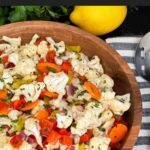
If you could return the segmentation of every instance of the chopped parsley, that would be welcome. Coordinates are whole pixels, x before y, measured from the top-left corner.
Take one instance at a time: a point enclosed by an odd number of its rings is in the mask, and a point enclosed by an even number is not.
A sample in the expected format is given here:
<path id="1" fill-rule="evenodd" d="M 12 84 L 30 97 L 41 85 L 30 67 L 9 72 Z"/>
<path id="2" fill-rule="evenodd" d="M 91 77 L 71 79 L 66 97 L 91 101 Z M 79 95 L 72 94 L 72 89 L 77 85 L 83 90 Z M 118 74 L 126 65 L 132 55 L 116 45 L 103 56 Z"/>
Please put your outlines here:
<path id="1" fill-rule="evenodd" d="M 78 97 L 79 96 L 83 96 L 85 92 L 86 93 L 87 92 L 85 90 L 81 92 L 76 96 Z"/>
<path id="2" fill-rule="evenodd" d="M 7 115 L 0 114 L 0 117 L 7 117 Z"/>
<path id="3" fill-rule="evenodd" d="M 56 72 L 56 69 L 51 67 L 47 67 L 48 70 L 52 72 Z"/>
<path id="4" fill-rule="evenodd" d="M 3 82 L 4 82 L 4 79 L 2 78 L 0 78 L 0 81 Z"/>
<path id="5" fill-rule="evenodd" d="M 57 52 L 59 50 L 57 46 L 55 44 L 54 47 L 56 50 Z"/>

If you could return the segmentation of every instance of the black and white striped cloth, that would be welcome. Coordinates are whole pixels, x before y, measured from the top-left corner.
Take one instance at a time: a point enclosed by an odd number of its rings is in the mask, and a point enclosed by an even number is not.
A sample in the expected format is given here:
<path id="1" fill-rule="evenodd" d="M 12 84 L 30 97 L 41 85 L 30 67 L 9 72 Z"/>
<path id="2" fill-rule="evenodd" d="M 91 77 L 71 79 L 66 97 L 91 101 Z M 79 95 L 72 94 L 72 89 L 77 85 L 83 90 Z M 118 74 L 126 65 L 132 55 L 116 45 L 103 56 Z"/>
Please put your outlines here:
<path id="1" fill-rule="evenodd" d="M 137 45 L 139 42 L 141 38 L 142 37 L 113 37 L 115 38 L 110 38 L 106 39 L 107 44 L 108 43 L 117 50 L 118 53 L 123 57 L 130 67 L 134 72 L 136 77 L 136 79 L 140 87 L 140 91 L 142 96 L 142 105 L 143 109 L 142 124 L 140 132 L 138 138 L 134 147 L 133 150 L 150 150 L 150 83 L 140 76 L 138 76 L 136 71 L 135 69 L 134 60 L 135 52 Z"/>

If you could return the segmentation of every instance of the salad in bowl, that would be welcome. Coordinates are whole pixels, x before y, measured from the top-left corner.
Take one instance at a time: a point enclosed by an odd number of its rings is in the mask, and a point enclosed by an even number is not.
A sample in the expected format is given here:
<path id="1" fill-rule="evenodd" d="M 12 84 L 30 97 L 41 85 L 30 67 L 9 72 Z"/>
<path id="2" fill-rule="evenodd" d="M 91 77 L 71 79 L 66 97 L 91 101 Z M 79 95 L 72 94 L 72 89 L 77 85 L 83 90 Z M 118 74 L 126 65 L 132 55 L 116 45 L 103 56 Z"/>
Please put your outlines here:
<path id="1" fill-rule="evenodd" d="M 73 46 L 67 45 L 62 41 L 57 43 L 50 37 L 41 38 L 39 35 L 35 34 L 29 43 L 22 45 L 20 37 L 14 39 L 3 35 L 0 47 L 0 139 L 0 150 L 51 150 L 55 149 L 62 150 L 107 150 L 113 148 L 117 148 L 119 144 L 127 134 L 128 130 L 127 126 L 122 116 L 130 107 L 130 93 L 124 93 L 124 95 L 118 95 L 113 91 L 114 81 L 109 75 L 105 74 L 105 72 L 98 56 L 94 56 L 90 58 L 83 54 L 80 46 Z"/>

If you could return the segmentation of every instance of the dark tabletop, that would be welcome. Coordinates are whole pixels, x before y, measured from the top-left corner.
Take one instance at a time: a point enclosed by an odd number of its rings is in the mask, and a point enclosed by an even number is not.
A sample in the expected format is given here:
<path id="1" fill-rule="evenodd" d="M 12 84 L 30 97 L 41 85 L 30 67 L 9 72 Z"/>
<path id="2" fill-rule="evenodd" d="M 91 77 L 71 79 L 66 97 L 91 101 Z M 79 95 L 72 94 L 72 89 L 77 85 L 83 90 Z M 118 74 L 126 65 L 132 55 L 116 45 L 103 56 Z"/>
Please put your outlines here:
<path id="1" fill-rule="evenodd" d="M 100 37 L 104 39 L 108 37 L 121 36 L 129 36 L 138 35 L 142 35 L 149 31 L 150 31 L 150 6 L 133 6 L 135 7 L 130 6 L 129 8 L 128 6 L 128 13 L 126 18 L 122 25 L 117 29 L 114 31 L 106 35 Z"/>

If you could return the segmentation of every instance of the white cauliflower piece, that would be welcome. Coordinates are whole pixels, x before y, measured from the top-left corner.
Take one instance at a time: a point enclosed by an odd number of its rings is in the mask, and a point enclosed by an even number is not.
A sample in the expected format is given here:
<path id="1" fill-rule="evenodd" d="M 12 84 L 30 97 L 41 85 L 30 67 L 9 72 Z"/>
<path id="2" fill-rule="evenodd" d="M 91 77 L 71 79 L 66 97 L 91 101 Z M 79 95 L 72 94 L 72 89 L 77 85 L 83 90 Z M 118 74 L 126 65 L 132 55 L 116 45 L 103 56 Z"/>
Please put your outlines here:
<path id="1" fill-rule="evenodd" d="M 101 113 L 102 111 L 103 113 L 104 107 L 97 101 L 95 102 L 90 102 L 86 107 L 84 111 L 81 116 L 78 117 L 76 121 L 76 127 L 71 127 L 71 132 L 72 134 L 76 134 L 80 136 L 84 134 L 85 132 L 86 134 L 87 129 L 95 128 L 101 125 L 101 121 L 99 120 L 99 116 Z"/>
<path id="2" fill-rule="evenodd" d="M 38 54 L 44 57 L 45 57 L 47 53 L 49 50 L 48 45 L 47 47 L 47 42 L 45 41 L 41 41 L 39 45 L 38 46 L 38 51 L 37 49 Z"/>
<path id="3" fill-rule="evenodd" d="M 101 115 L 99 120 L 103 123 L 107 121 L 108 120 L 110 120 L 113 116 L 113 114 L 111 110 L 105 110 Z"/>
<path id="4" fill-rule="evenodd" d="M 42 143 L 42 139 L 40 135 L 40 131 L 39 120 L 32 118 L 28 118 L 27 120 L 26 118 L 25 125 L 25 130 L 24 131 L 27 136 L 32 135 L 34 135 L 38 144 L 42 147 L 43 147 Z"/>
<path id="5" fill-rule="evenodd" d="M 3 79 L 5 84 L 7 85 L 13 83 L 13 78 L 10 73 L 9 70 L 5 69 L 3 72 L 2 79 Z"/>
<path id="6" fill-rule="evenodd" d="M 6 117 L 2 117 L 0 120 L 0 127 L 4 125 L 6 125 L 11 126 L 12 124 L 11 120 L 10 119 Z"/>
<path id="7" fill-rule="evenodd" d="M 105 73 L 104 72 L 102 65 L 100 64 L 100 60 L 98 56 L 94 56 L 91 61 L 90 60 L 88 64 L 90 68 L 90 69 L 95 70 L 101 74 Z"/>
<path id="8" fill-rule="evenodd" d="M 51 45 L 51 49 L 52 49 L 56 51 L 56 55 L 59 56 L 59 54 L 63 54 L 61 53 L 65 52 L 65 45 L 64 41 L 59 41 L 61 42 L 57 43 L 50 37 L 46 37 L 46 39 L 49 43 Z"/>
<path id="9" fill-rule="evenodd" d="M 73 52 L 66 51 L 66 56 L 69 60 L 69 58 L 72 59 L 77 59 L 78 57 L 77 53 Z"/>
<path id="10" fill-rule="evenodd" d="M 100 75 L 97 71 L 93 70 L 89 70 L 85 75 L 86 78 L 90 80 L 91 79 L 95 79 L 100 77 Z"/>
<path id="11" fill-rule="evenodd" d="M 20 88 L 16 90 L 15 93 L 15 94 L 11 100 L 12 101 L 13 101 L 19 98 L 20 95 L 24 95 L 25 97 L 26 102 L 32 101 L 33 102 L 37 100 L 42 90 L 44 89 L 45 85 L 44 83 L 40 82 L 34 82 L 30 84 L 25 84 L 19 87 Z"/>
<path id="12" fill-rule="evenodd" d="M 57 127 L 60 128 L 68 128 L 71 124 L 73 120 L 72 113 L 69 109 L 67 112 L 67 115 L 57 114 L 56 113 L 57 123 Z"/>
<path id="13" fill-rule="evenodd" d="M 61 58 L 57 57 L 54 58 L 57 65 L 62 65 L 63 60 Z"/>
<path id="14" fill-rule="evenodd" d="M 110 101 L 110 108 L 115 114 L 120 115 L 121 115 L 130 108 L 131 105 L 130 100 L 130 94 L 126 94 L 121 96 L 116 96 L 115 99 Z"/>
<path id="15" fill-rule="evenodd" d="M 36 55 L 38 47 L 37 49 L 37 46 L 32 44 L 33 45 L 29 44 L 25 44 L 27 45 L 21 46 L 19 53 L 22 57 L 34 57 Z"/>
<path id="16" fill-rule="evenodd" d="M 63 95 L 65 94 L 65 88 L 68 81 L 68 76 L 63 72 L 55 73 L 49 72 L 49 73 L 46 77 L 45 75 L 44 82 L 46 84 L 48 91 L 60 93 L 58 94 Z"/>
<path id="17" fill-rule="evenodd" d="M 68 106 L 67 102 L 62 100 L 63 95 L 59 95 L 57 99 L 54 99 L 49 102 L 50 105 L 55 108 L 59 108 L 61 110 L 67 108 L 67 104 Z"/>
<path id="18" fill-rule="evenodd" d="M 17 110 L 12 110 L 8 113 L 8 117 L 12 120 L 17 120 L 18 118 L 21 114 L 21 112 Z"/>
<path id="19" fill-rule="evenodd" d="M 90 143 L 90 150 L 108 150 L 110 141 L 110 138 L 109 138 L 102 136 L 99 136 L 91 138 Z"/>
<path id="20" fill-rule="evenodd" d="M 72 66 L 74 70 L 75 71 L 81 75 L 82 76 L 84 76 L 89 70 L 89 69 L 88 65 L 87 65 L 89 61 L 87 56 L 85 56 L 82 52 L 80 55 L 80 59 L 72 59 L 71 62 Z"/>
<path id="21" fill-rule="evenodd" d="M 11 149 L 12 148 L 11 145 L 9 144 L 9 141 L 10 141 L 10 137 L 6 136 L 5 134 L 0 133 L 0 138 L 1 140 L 0 140 L 0 148 L 1 150 L 13 150 Z M 9 144 L 9 145 L 8 144 Z M 9 149 L 10 148 L 10 149 Z"/>
<path id="22" fill-rule="evenodd" d="M 21 37 L 16 38 L 12 38 L 5 36 L 3 36 L 2 39 L 3 40 L 6 42 L 7 42 L 11 45 L 17 47 L 19 47 L 21 44 Z"/>
<path id="23" fill-rule="evenodd" d="M 11 62 L 16 65 L 19 61 L 19 54 L 17 53 L 11 53 L 8 58 L 8 61 Z"/>
<path id="24" fill-rule="evenodd" d="M 24 58 L 20 60 L 15 67 L 14 70 L 16 73 L 21 75 L 24 76 L 32 74 L 36 71 L 36 65 L 32 59 L 28 58 Z"/>
<path id="25" fill-rule="evenodd" d="M 102 92 L 101 94 L 103 99 L 106 100 L 110 100 L 115 98 L 115 92 L 111 91 L 105 91 L 107 92 Z"/>
<path id="26" fill-rule="evenodd" d="M 29 44 L 31 45 L 35 43 L 38 38 L 41 37 L 37 34 L 34 34 Z"/>
<path id="27" fill-rule="evenodd" d="M 100 127 L 105 130 L 105 132 L 104 130 L 105 134 L 107 134 L 109 130 L 113 127 L 115 120 L 116 119 L 112 118 L 111 119 L 107 121 L 103 124 L 104 125 Z"/>
<path id="28" fill-rule="evenodd" d="M 103 89 L 109 89 L 109 90 L 113 88 L 114 84 L 113 78 L 112 80 L 111 77 L 105 74 L 102 75 L 98 78 L 88 79 L 95 84 L 98 88 Z"/>

